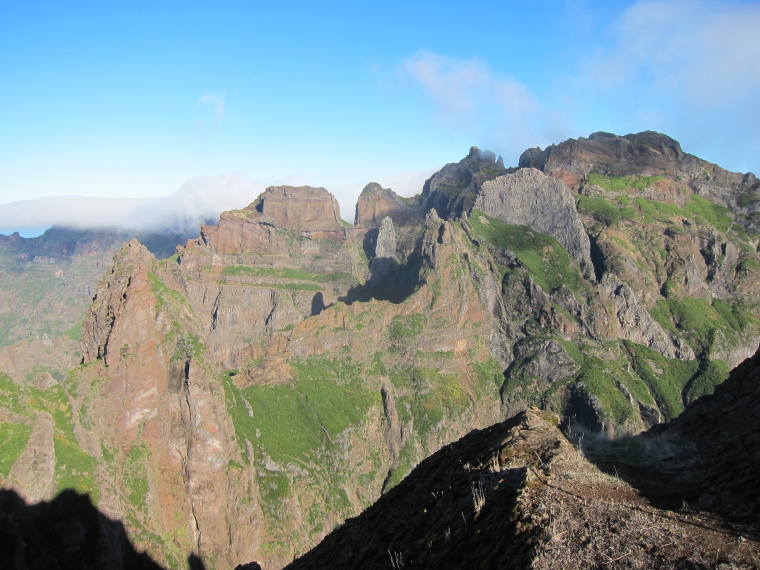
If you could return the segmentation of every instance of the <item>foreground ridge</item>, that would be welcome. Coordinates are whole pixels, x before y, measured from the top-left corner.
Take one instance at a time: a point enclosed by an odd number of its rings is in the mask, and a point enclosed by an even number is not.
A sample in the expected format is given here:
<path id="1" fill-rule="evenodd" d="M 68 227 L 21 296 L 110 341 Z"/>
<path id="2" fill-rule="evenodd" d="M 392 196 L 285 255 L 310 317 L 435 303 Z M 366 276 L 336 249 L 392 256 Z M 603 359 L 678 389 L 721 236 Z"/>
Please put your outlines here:
<path id="1" fill-rule="evenodd" d="M 531 408 L 506 421 L 469 434 L 432 455 L 417 466 L 406 479 L 357 518 L 350 519 L 287 568 L 294 570 L 324 568 L 582 568 L 597 567 L 756 568 L 760 560 L 758 519 L 760 427 L 753 418 L 760 395 L 760 348 L 757 354 L 740 365 L 714 394 L 698 400 L 679 418 L 639 436 L 581 444 L 590 461 L 571 444 L 559 428 L 557 415 Z M 668 463 L 688 457 L 677 475 Z M 607 474 L 592 463 L 605 463 Z M 721 447 L 716 441 L 733 442 Z"/>

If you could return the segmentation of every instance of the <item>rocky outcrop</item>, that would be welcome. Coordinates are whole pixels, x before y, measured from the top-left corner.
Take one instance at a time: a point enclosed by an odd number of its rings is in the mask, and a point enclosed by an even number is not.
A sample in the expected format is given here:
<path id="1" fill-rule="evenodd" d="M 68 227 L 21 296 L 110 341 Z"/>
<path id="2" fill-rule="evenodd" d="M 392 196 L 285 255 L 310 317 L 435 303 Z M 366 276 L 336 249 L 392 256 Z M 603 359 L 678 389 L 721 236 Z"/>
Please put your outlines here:
<path id="1" fill-rule="evenodd" d="M 417 209 L 408 205 L 390 189 L 383 188 L 378 184 L 373 182 L 365 186 L 357 201 L 354 225 L 358 230 L 369 230 L 379 228 L 383 220 L 387 217 L 392 218 L 396 225 L 407 225 L 411 220 L 420 218 Z"/>
<path id="2" fill-rule="evenodd" d="M 757 544 L 752 538 L 737 541 L 734 535 L 720 528 L 721 521 L 706 514 L 665 511 L 652 505 L 618 477 L 606 475 L 581 457 L 557 427 L 558 417 L 532 409 L 480 431 L 473 432 L 424 460 L 405 480 L 358 517 L 350 519 L 309 552 L 285 567 L 294 570 L 325 568 L 532 568 L 541 569 L 607 567 L 625 559 L 625 567 L 698 566 L 711 563 L 715 556 L 693 544 L 707 544 L 720 549 L 728 565 L 754 567 L 760 555 Z"/>
<path id="3" fill-rule="evenodd" d="M 86 381 L 79 384 L 79 397 L 90 401 L 88 415 L 93 425 L 88 437 L 97 437 L 96 454 L 100 447 L 109 451 L 117 480 L 146 482 L 142 494 L 127 486 L 115 501 L 108 516 L 133 517 L 152 533 L 173 532 L 181 549 L 224 557 L 230 564 L 247 549 L 231 527 L 239 527 L 232 521 L 250 520 L 250 509 L 238 505 L 230 482 L 227 463 L 230 456 L 239 458 L 223 394 L 211 375 L 198 341 L 202 328 L 196 316 L 177 291 L 167 286 L 151 255 L 138 242 L 130 242 L 118 253 L 110 275 L 102 281 L 90 312 L 83 325 L 83 361 L 91 365 L 84 374 L 87 378 L 99 377 L 104 389 L 92 394 Z"/>
<path id="4" fill-rule="evenodd" d="M 693 403 L 677 418 L 668 424 L 656 427 L 642 437 L 653 439 L 659 438 L 682 439 L 692 442 L 696 449 L 700 468 L 696 481 L 690 488 L 691 494 L 684 498 L 692 504 L 718 511 L 731 518 L 757 522 L 760 517 L 760 427 L 755 417 L 760 406 L 760 347 L 757 352 L 734 369 L 726 381 L 719 385 L 713 394 L 704 396 Z"/>
<path id="5" fill-rule="evenodd" d="M 611 273 L 606 273 L 603 277 L 600 284 L 614 304 L 616 309 L 616 315 L 620 326 L 619 331 L 620 337 L 649 347 L 669 358 L 678 358 L 684 360 L 692 360 L 696 357 L 693 351 L 682 339 L 674 338 L 667 334 L 660 324 L 655 321 L 644 308 L 640 306 L 632 289 Z"/>
<path id="6" fill-rule="evenodd" d="M 578 371 L 578 367 L 559 342 L 553 340 L 533 339 L 518 345 L 515 349 L 515 361 L 525 361 L 521 368 L 523 374 L 539 378 L 551 383 L 568 379 L 576 375 Z"/>
<path id="7" fill-rule="evenodd" d="M 325 188 L 277 186 L 268 188 L 245 210 L 258 212 L 264 217 L 270 218 L 277 224 L 285 228 L 308 232 L 312 234 L 320 232 L 341 232 L 342 228 L 339 206 L 337 201 Z"/>
<path id="8" fill-rule="evenodd" d="M 150 320 L 135 328 L 132 322 L 125 320 L 116 321 L 118 316 L 146 311 L 155 311 L 155 298 L 152 294 L 148 274 L 154 257 L 137 240 L 133 240 L 122 248 L 114 258 L 114 264 L 108 274 L 104 275 L 87 316 L 87 321 L 83 327 L 82 334 L 83 362 L 91 362 L 97 359 L 103 359 L 106 365 L 116 364 L 123 355 L 118 351 L 121 345 L 112 343 L 112 336 L 123 336 L 124 344 L 134 345 L 139 341 L 144 341 L 152 335 Z M 155 319 L 154 313 L 149 319 Z"/>
<path id="9" fill-rule="evenodd" d="M 468 156 L 457 163 L 449 163 L 425 182 L 422 195 L 422 211 L 427 212 L 433 208 L 442 220 L 452 216 L 459 217 L 463 212 L 470 213 L 480 187 L 482 183 L 506 172 L 515 171 L 505 169 L 500 156 L 498 160 L 493 153 L 481 150 L 473 146 L 470 150 Z"/>
<path id="10" fill-rule="evenodd" d="M 370 279 L 374 282 L 378 282 L 384 279 L 396 270 L 398 267 L 396 248 L 396 238 L 393 220 L 389 217 L 385 217 L 382 221 L 377 238 L 375 250 L 375 255 L 371 262 L 370 267 L 371 275 Z"/>
<path id="11" fill-rule="evenodd" d="M 534 167 L 553 177 L 563 181 L 572 188 L 577 188 L 592 169 L 600 173 L 619 176 L 632 175 L 649 175 L 666 174 L 675 176 L 680 170 L 681 163 L 686 156 L 678 142 L 664 135 L 651 131 L 620 136 L 598 131 L 587 138 L 571 139 L 557 145 L 551 145 L 544 150 L 533 148 L 526 150 L 520 157 L 519 164 L 521 168 Z"/>
<path id="12" fill-rule="evenodd" d="M 324 188 L 279 186 L 269 188 L 254 202 L 242 210 L 235 210 L 222 213 L 217 226 L 201 226 L 200 240 L 188 242 L 189 246 L 197 243 L 221 254 L 269 253 L 282 253 L 288 251 L 288 239 L 277 229 L 292 230 L 299 236 L 311 239 L 324 238 L 334 240 L 346 240 L 346 230 L 340 222 L 340 210 L 336 199 Z"/>
<path id="13" fill-rule="evenodd" d="M 480 210 L 507 223 L 517 225 L 526 225 L 537 231 L 554 237 L 578 263 L 586 276 L 592 276 L 593 270 L 590 255 L 590 242 L 578 215 L 573 199 L 564 185 L 532 168 L 525 168 L 514 173 L 500 176 L 491 181 L 484 182 L 473 204 L 473 208 Z"/>
<path id="14" fill-rule="evenodd" d="M 578 189 L 585 180 L 590 172 L 611 176 L 661 176 L 684 179 L 697 194 L 735 209 L 742 206 L 739 202 L 739 197 L 745 195 L 745 207 L 751 203 L 756 203 L 760 184 L 753 174 L 732 173 L 683 151 L 679 143 L 666 135 L 651 130 L 623 136 L 602 132 L 593 133 L 587 138 L 571 139 L 545 149 L 533 148 L 526 150 L 520 157 L 519 164 L 521 168 L 537 168 L 552 177 L 561 180 L 571 189 Z"/>

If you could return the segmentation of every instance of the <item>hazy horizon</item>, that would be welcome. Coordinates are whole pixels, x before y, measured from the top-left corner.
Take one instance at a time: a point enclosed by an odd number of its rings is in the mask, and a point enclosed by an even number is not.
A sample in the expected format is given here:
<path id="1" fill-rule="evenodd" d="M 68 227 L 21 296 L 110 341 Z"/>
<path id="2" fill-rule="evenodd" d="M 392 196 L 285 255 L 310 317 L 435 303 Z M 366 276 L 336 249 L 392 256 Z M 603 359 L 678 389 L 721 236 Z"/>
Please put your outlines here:
<path id="1" fill-rule="evenodd" d="M 113 197 L 164 201 L 200 177 L 215 179 L 239 175 L 255 181 L 299 180 L 327 188 L 338 198 L 344 219 L 351 220 L 356 197 L 366 183 L 376 180 L 404 195 L 425 174 L 464 157 L 472 144 L 502 155 L 506 165 L 516 165 L 520 152 L 603 130 L 622 135 L 651 129 L 678 139 L 685 151 L 735 172 L 759 171 L 760 115 L 756 111 L 760 83 L 760 0 L 614 0 L 602 4 L 588 0 L 539 0 L 535 2 L 427 3 L 390 2 L 367 6 L 333 0 L 326 3 L 254 4 L 234 0 L 223 5 L 133 2 L 126 5 L 35 1 L 0 5 L 0 37 L 4 88 L 0 94 L 0 201 L 2 205 L 51 196 Z M 97 217 L 96 202 L 78 212 L 83 219 Z M 238 200 L 234 192 L 217 200 L 226 204 Z M 0 227 L 8 229 L 19 223 L 0 220 Z"/>

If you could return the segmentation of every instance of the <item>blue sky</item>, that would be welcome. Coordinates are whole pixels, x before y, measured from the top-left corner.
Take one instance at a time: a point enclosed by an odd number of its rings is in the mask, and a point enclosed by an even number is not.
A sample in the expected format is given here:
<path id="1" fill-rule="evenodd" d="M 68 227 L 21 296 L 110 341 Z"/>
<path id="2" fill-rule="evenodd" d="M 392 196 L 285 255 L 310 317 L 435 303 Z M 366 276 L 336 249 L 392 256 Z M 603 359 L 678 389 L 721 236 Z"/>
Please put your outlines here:
<path id="1" fill-rule="evenodd" d="M 514 166 L 522 150 L 604 130 L 621 134 L 649 129 L 662 131 L 680 141 L 684 150 L 735 171 L 760 171 L 760 3 L 745 1 L 630 1 L 538 0 L 531 2 L 388 2 L 375 4 L 350 2 L 80 2 L 5 0 L 0 7 L 0 204 L 55 195 L 143 197 L 169 196 L 195 177 L 243 175 L 253 181 L 250 188 L 285 180 L 323 186 L 339 195 L 344 218 L 350 219 L 357 194 L 368 181 L 386 181 L 406 195 L 415 191 L 426 173 L 465 156 L 471 145 L 492 149 Z M 0 220 L 0 228 L 9 228 L 14 221 Z M 211 184 L 207 192 L 222 192 Z"/>

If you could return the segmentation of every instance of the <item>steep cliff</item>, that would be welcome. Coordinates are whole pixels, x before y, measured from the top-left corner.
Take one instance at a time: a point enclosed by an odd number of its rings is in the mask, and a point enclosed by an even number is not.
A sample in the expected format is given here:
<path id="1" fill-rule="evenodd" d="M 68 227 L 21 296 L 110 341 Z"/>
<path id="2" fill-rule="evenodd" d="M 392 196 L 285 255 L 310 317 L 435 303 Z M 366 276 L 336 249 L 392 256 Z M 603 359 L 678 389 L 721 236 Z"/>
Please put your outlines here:
<path id="1" fill-rule="evenodd" d="M 640 436 L 609 440 L 597 437 L 577 451 L 557 426 L 559 417 L 532 408 L 504 422 L 471 433 L 427 458 L 401 483 L 355 519 L 349 519 L 313 549 L 286 567 L 290 569 L 343 568 L 430 568 L 442 566 L 449 568 L 725 567 L 754 568 L 760 561 L 760 544 L 757 539 L 758 489 L 758 424 L 754 419 L 760 394 L 757 355 L 737 368 L 715 394 L 697 401 L 676 420 Z M 601 460 L 608 470 L 607 474 L 592 464 Z"/>
<path id="2" fill-rule="evenodd" d="M 53 227 L 36 238 L 23 238 L 18 235 L 0 236 L 0 351 L 0 371 L 15 377 L 29 377 L 38 386 L 49 385 L 61 380 L 81 357 L 79 342 L 81 321 L 91 302 L 98 281 L 111 263 L 114 254 L 123 243 L 137 237 L 159 257 L 168 257 L 173 253 L 176 245 L 190 237 L 171 232 L 139 232 L 116 228 L 84 229 Z"/>
<path id="3" fill-rule="evenodd" d="M 158 261 L 136 240 L 121 248 L 99 285 L 82 326 L 82 363 L 63 378 L 7 378 L 0 386 L 4 436 L 15 453 L 0 461 L 3 485 L 18 485 L 25 500 L 46 500 L 66 486 L 92 494 L 106 517 L 125 521 L 132 540 L 160 563 L 177 568 L 192 552 L 213 569 L 255 559 L 279 568 L 321 540 L 330 530 L 390 491 L 425 457 L 476 428 L 484 428 L 532 405 L 555 413 L 564 421 L 607 432 L 637 432 L 679 415 L 688 403 L 713 390 L 759 341 L 757 273 L 760 262 L 748 198 L 716 199 L 753 191 L 710 165 L 710 184 L 661 165 L 692 160 L 663 142 L 623 152 L 628 137 L 594 137 L 594 154 L 564 143 L 581 179 L 569 186 L 534 168 L 507 169 L 491 154 L 473 148 L 461 162 L 447 165 L 427 182 L 420 197 L 405 200 L 373 183 L 359 197 L 355 226 L 341 222 L 336 200 L 323 188 L 272 187 L 247 207 L 222 214 L 216 226 L 205 225 L 170 258 Z M 661 169 L 641 174 L 629 165 L 637 152 Z M 545 169 L 564 155 L 555 148 L 537 166 Z M 38 467 L 46 475 L 31 483 L 27 474 Z M 588 161 L 603 154 L 606 171 Z"/>

